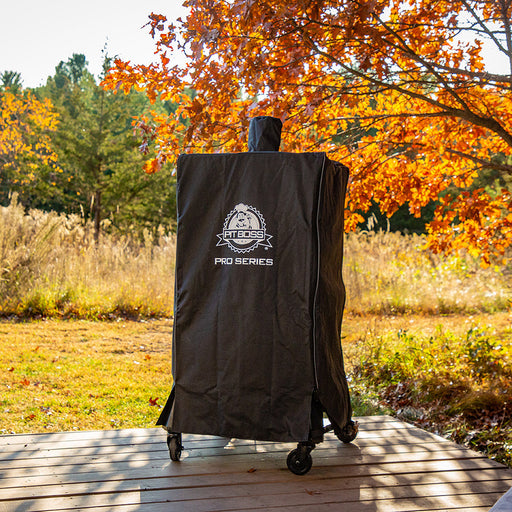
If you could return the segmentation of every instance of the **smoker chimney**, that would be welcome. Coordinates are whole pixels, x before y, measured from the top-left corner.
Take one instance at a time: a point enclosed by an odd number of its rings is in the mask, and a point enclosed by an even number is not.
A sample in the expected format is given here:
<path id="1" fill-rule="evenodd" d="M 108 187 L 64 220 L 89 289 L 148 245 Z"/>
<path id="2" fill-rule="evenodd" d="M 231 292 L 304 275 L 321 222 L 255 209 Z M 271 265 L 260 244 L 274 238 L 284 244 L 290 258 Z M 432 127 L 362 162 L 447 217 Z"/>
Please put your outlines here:
<path id="1" fill-rule="evenodd" d="M 269 116 L 259 116 L 251 119 L 249 128 L 248 143 L 249 152 L 258 151 L 279 151 L 281 137 L 282 123 L 280 119 Z"/>

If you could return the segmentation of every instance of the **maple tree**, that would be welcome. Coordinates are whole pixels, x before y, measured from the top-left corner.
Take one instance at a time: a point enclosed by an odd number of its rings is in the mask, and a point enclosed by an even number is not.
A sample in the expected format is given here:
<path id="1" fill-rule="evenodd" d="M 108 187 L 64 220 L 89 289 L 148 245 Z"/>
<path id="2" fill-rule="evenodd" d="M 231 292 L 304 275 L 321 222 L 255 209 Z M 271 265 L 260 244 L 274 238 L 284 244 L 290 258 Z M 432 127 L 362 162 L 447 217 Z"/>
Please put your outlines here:
<path id="1" fill-rule="evenodd" d="M 11 92 L 11 87 L 0 90 L 0 185 L 2 189 L 14 191 L 32 184 L 37 180 L 38 172 L 41 166 L 55 166 L 56 156 L 52 148 L 50 135 L 56 128 L 58 119 L 49 100 L 40 101 L 32 93 L 25 91 Z"/>
<path id="2" fill-rule="evenodd" d="M 440 201 L 433 220 L 428 227 L 430 248 L 447 252 L 467 248 L 487 265 L 493 255 L 502 255 L 512 243 L 512 40 L 512 0 L 186 0 L 187 18 L 169 24 L 162 14 L 150 14 L 149 30 L 156 43 L 157 61 L 147 66 L 118 61 L 103 85 L 127 93 L 132 89 L 144 90 L 150 99 L 172 100 L 180 106 L 168 116 L 157 114 L 140 118 L 137 125 L 146 138 L 154 143 L 159 153 L 146 163 L 146 172 L 154 172 L 182 151 L 245 151 L 249 120 L 256 115 L 273 115 L 284 120 L 282 151 L 326 151 L 330 158 L 344 162 L 352 171 L 347 204 L 347 227 L 353 230 L 373 201 L 389 216 L 405 203 L 416 217 L 429 202 Z M 502 57 L 506 67 L 500 74 L 487 72 L 482 51 L 484 40 Z M 490 170 L 497 176 L 492 186 L 479 186 L 478 176 Z M 185 64 L 179 64 L 178 52 L 186 56 Z"/>

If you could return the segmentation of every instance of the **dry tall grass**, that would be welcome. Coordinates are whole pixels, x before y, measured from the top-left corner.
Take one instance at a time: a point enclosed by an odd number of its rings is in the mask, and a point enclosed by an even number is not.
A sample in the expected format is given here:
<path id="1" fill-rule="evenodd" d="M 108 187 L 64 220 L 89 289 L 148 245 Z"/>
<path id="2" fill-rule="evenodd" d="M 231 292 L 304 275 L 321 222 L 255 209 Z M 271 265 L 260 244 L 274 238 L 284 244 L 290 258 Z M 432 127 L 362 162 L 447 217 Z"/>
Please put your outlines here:
<path id="1" fill-rule="evenodd" d="M 93 318 L 108 318 L 120 315 L 137 317 L 168 316 L 172 315 L 175 247 L 174 238 L 160 234 L 153 236 L 146 232 L 143 241 L 131 239 L 125 236 L 108 235 L 101 238 L 99 244 L 94 243 L 92 226 L 77 216 L 67 216 L 33 210 L 27 213 L 14 200 L 10 206 L 0 208 L 0 314 L 4 316 L 55 316 Z"/>
<path id="2" fill-rule="evenodd" d="M 175 238 L 160 233 L 155 236 L 146 233 L 143 241 L 125 236 L 104 235 L 97 246 L 94 241 L 92 227 L 77 216 L 67 216 L 37 211 L 26 212 L 14 200 L 10 206 L 0 208 L 0 315 L 27 317 L 41 316 L 94 318 L 171 316 L 173 308 Z M 484 311 L 491 312 L 505 309 L 511 305 L 510 269 L 502 268 L 483 269 L 470 257 L 437 257 L 422 249 L 424 238 L 416 235 L 407 236 L 394 233 L 359 232 L 347 235 L 344 274 L 347 290 L 347 313 L 439 313 Z"/>
<path id="3" fill-rule="evenodd" d="M 467 312 L 492 312 L 506 310 L 512 303 L 512 267 L 498 267 L 482 268 L 477 260 L 468 255 L 450 256 L 435 255 L 424 249 L 425 237 L 417 235 L 403 235 L 399 233 L 370 231 L 348 234 L 345 245 L 344 278 L 347 289 L 347 311 L 359 314 L 366 313 L 412 313 L 445 314 Z"/>

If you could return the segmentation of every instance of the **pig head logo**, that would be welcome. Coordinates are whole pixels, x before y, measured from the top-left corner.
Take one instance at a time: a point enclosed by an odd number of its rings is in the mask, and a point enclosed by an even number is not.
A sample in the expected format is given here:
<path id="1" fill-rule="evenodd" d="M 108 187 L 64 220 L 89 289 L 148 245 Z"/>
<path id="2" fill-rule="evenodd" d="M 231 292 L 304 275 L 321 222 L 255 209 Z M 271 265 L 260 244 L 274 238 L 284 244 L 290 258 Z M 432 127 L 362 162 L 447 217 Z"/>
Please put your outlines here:
<path id="1" fill-rule="evenodd" d="M 228 214 L 225 220 L 222 233 L 217 235 L 218 239 L 217 246 L 227 245 L 230 249 L 236 253 L 247 253 L 261 246 L 268 248 L 272 247 L 269 240 L 273 236 L 266 233 L 266 225 L 262 214 L 254 207 L 240 203 Z"/>

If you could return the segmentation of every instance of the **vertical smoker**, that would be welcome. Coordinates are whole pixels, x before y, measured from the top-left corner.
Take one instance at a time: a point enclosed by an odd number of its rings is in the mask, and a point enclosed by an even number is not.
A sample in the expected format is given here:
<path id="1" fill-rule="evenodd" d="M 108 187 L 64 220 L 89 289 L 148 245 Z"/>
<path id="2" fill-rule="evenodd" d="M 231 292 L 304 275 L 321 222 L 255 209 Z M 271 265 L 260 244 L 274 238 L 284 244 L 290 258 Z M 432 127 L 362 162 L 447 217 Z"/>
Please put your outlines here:
<path id="1" fill-rule="evenodd" d="M 299 443 L 287 458 L 288 469 L 297 474 L 306 474 L 312 466 L 311 452 L 326 431 L 333 430 L 341 441 L 350 442 L 357 436 L 357 426 L 351 419 L 351 409 L 340 341 L 340 334 L 345 295 L 342 273 L 344 204 L 349 169 L 328 159 L 324 153 L 279 153 L 281 120 L 268 117 L 257 117 L 250 122 L 248 153 L 180 155 L 177 165 L 177 203 L 178 215 L 175 294 L 175 310 L 172 363 L 173 389 L 157 423 L 167 429 L 171 460 L 180 459 L 182 433 L 215 435 L 224 437 Z M 323 427 L 324 412 L 332 425 Z"/>

